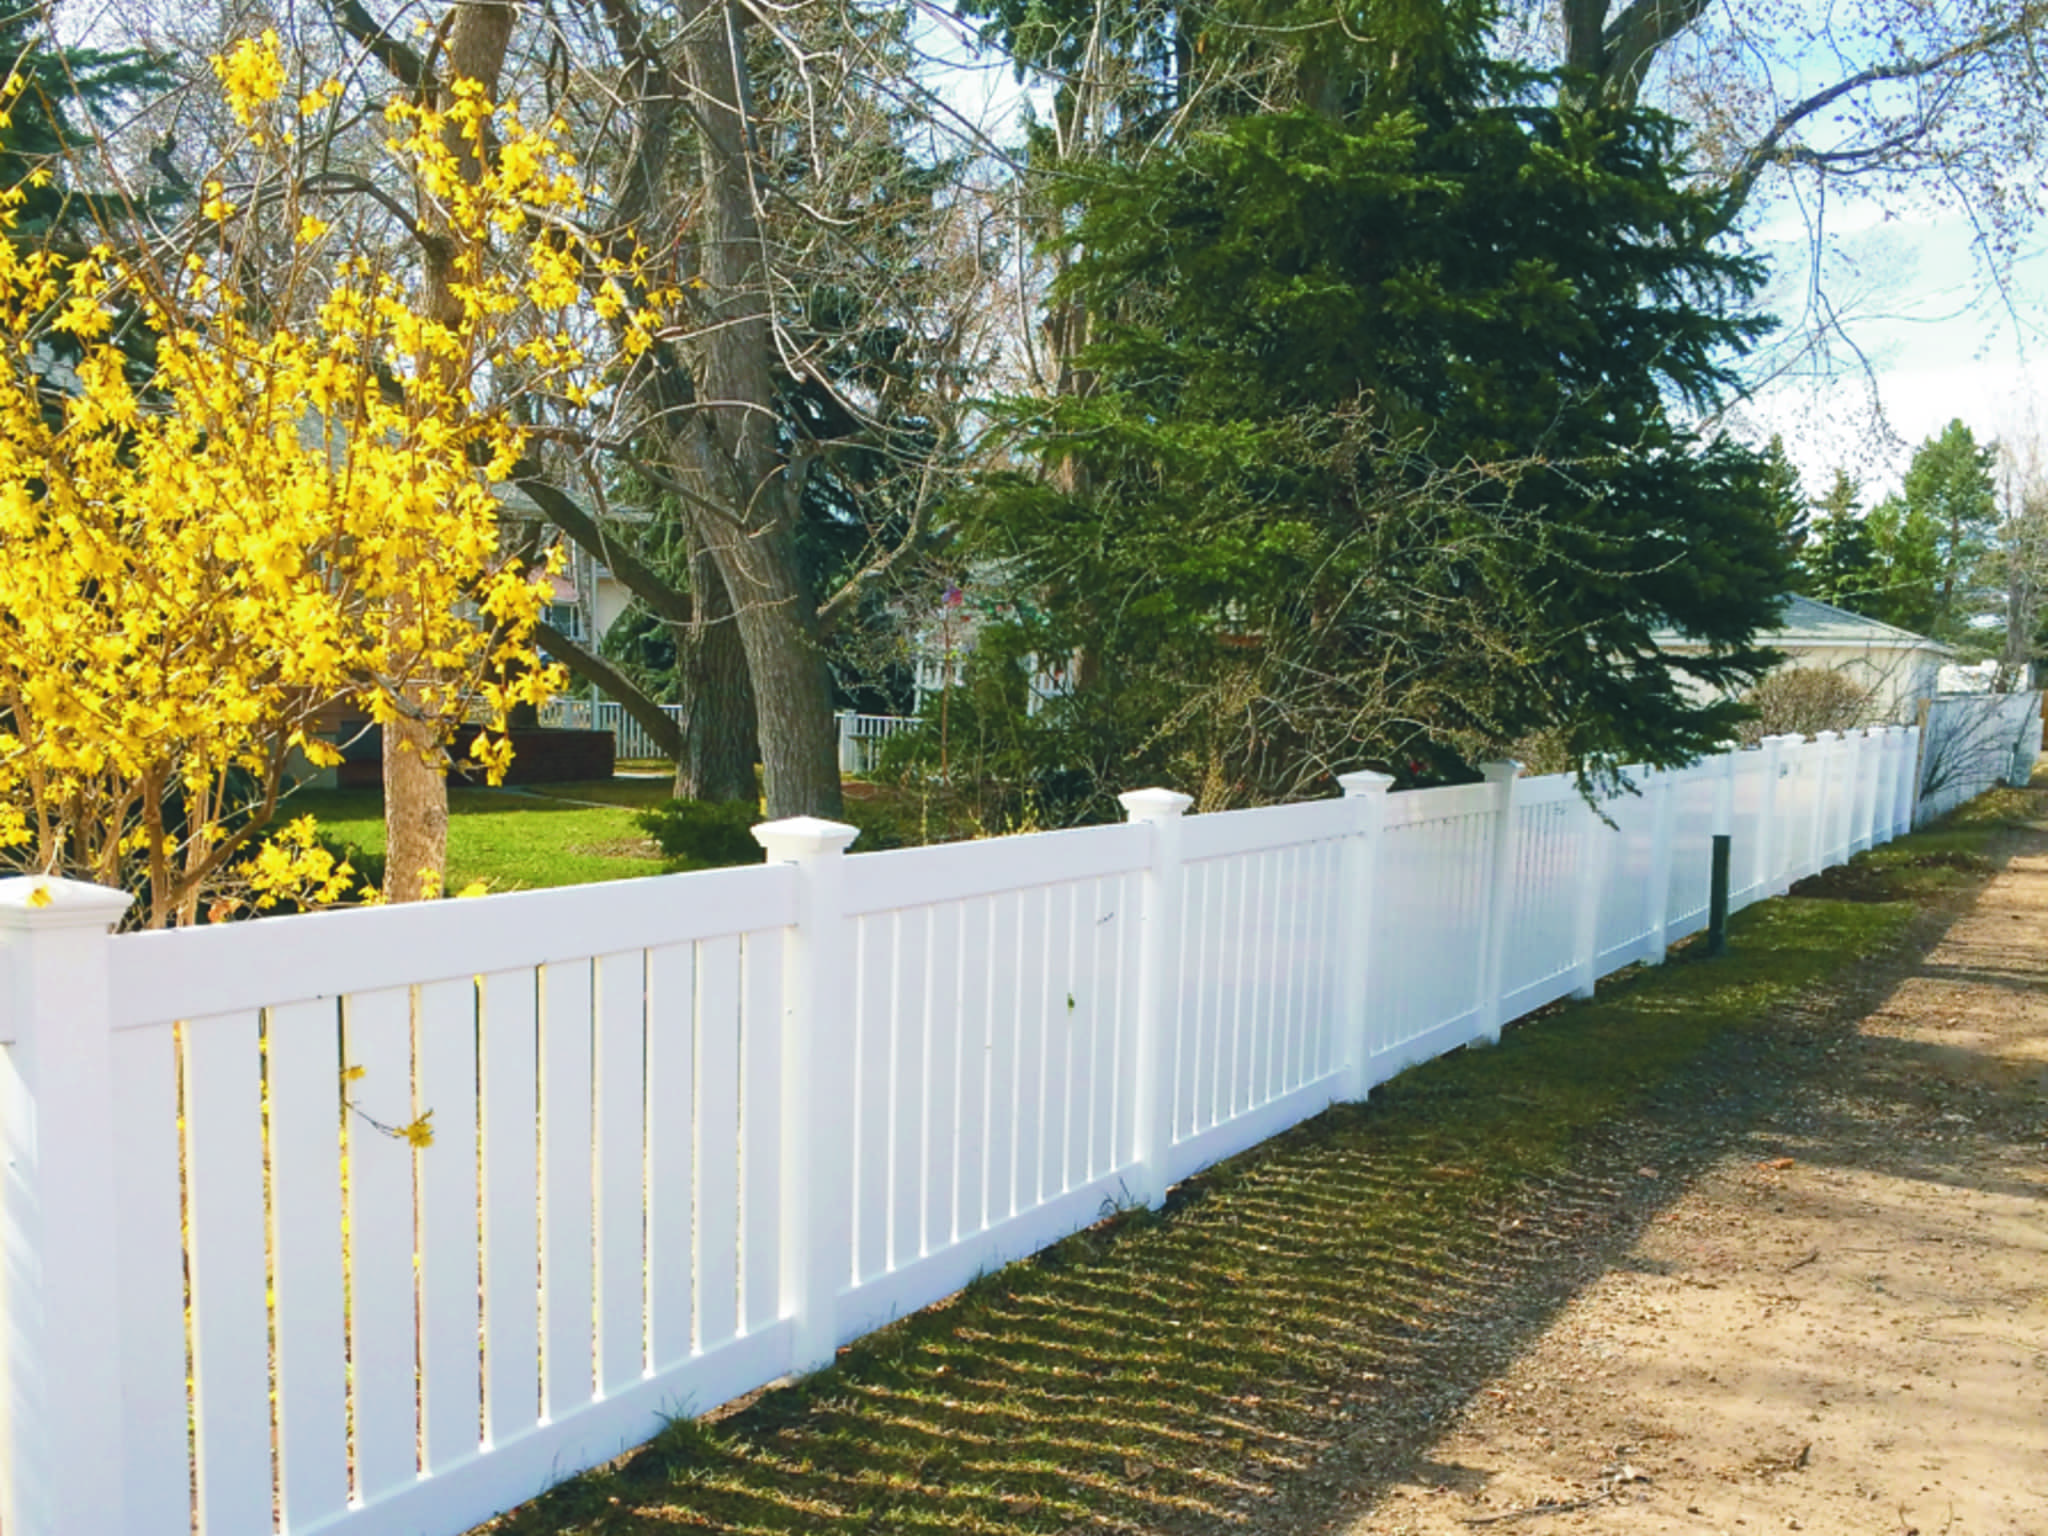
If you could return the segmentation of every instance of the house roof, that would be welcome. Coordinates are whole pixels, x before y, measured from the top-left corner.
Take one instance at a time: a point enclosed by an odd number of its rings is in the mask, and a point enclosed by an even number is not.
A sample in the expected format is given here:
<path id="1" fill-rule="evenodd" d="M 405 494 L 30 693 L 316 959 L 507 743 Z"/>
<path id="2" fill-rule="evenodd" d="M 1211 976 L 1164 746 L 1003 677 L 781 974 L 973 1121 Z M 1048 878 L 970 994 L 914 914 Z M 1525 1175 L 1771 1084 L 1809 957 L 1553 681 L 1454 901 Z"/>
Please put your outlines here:
<path id="1" fill-rule="evenodd" d="M 1822 646 L 1845 648 L 1898 650 L 1922 649 L 1945 655 L 1954 654 L 1949 646 L 1904 628 L 1850 612 L 1845 609 L 1801 594 L 1786 594 L 1782 599 L 1778 626 L 1758 633 L 1755 638 L 1759 644 L 1775 647 Z M 1661 630 L 1652 638 L 1661 647 L 1697 644 L 1675 630 Z"/>

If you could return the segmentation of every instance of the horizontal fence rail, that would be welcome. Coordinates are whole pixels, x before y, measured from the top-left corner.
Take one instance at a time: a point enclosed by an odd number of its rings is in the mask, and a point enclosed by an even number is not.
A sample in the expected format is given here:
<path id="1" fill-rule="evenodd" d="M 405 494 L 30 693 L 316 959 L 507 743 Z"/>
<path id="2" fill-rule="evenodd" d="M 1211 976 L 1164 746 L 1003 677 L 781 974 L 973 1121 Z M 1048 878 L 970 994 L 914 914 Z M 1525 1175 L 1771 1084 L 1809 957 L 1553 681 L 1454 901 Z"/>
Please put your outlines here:
<path id="1" fill-rule="evenodd" d="M 1630 789 L 1593 810 L 1570 782 L 1493 765 L 1480 785 L 1391 794 L 1384 775 L 1350 774 L 1333 800 L 1192 818 L 1181 794 L 1133 792 L 1125 824 L 846 858 L 854 828 L 804 818 L 762 826 L 763 866 L 465 901 L 116 936 L 123 894 L 59 881 L 0 881 L 0 1133 L 5 1139 L 0 1527 L 13 1536 L 415 1532 L 451 1536 L 654 1433 L 664 1421 L 832 1361 L 837 1346 L 1132 1202 L 1158 1205 L 1172 1183 L 1447 1049 L 1498 1038 L 1503 1024 L 1705 927 L 1710 841 L 1733 837 L 1733 906 L 1765 898 L 1908 827 L 1920 780 L 1917 732 L 1896 729 L 1767 742 L 1674 772 L 1630 771 Z"/>

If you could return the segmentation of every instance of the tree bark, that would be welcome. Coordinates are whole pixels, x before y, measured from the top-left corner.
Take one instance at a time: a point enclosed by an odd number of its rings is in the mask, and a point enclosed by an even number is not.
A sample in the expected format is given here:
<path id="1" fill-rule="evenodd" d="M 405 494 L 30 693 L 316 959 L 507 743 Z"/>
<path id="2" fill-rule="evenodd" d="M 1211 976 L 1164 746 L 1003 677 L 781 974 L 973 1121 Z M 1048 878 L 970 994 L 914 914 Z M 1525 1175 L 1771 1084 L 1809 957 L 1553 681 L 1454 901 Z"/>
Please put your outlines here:
<path id="1" fill-rule="evenodd" d="M 767 263 L 749 161 L 748 81 L 739 42 L 741 16 L 730 0 L 702 0 L 688 8 L 680 48 L 695 100 L 703 191 L 701 251 L 711 314 L 701 344 L 700 409 L 688 420 L 706 460 L 717 459 L 730 516 L 693 508 L 690 514 L 731 598 L 753 688 L 770 817 L 839 814 L 842 804 L 829 676 L 819 638 L 815 603 L 803 579 L 795 539 L 797 507 L 777 441 L 776 356 L 769 304 Z"/>
<path id="2" fill-rule="evenodd" d="M 387 847 L 385 900 L 395 902 L 413 901 L 437 893 L 445 880 L 448 813 L 445 725 L 417 708 L 430 679 L 418 679 L 400 689 L 400 713 L 383 728 L 383 784 Z M 455 81 L 474 80 L 494 98 L 512 28 L 514 8 L 503 0 L 462 0 L 453 8 L 446 36 L 446 67 L 435 87 L 436 103 L 443 111 L 453 105 Z M 430 231 L 438 237 L 425 243 L 425 311 L 429 319 L 458 330 L 465 322 L 463 305 L 455 291 L 457 252 L 445 226 L 428 213 Z M 467 144 L 455 139 L 453 144 L 468 175 L 482 172 Z"/>
<path id="3" fill-rule="evenodd" d="M 675 793 L 682 798 L 753 803 L 760 797 L 755 774 L 757 734 L 756 705 L 745 650 L 730 597 L 715 560 L 698 544 L 693 532 L 690 568 L 694 613 L 692 624 L 677 634 L 678 681 L 684 716 L 685 755 L 679 758 Z"/>

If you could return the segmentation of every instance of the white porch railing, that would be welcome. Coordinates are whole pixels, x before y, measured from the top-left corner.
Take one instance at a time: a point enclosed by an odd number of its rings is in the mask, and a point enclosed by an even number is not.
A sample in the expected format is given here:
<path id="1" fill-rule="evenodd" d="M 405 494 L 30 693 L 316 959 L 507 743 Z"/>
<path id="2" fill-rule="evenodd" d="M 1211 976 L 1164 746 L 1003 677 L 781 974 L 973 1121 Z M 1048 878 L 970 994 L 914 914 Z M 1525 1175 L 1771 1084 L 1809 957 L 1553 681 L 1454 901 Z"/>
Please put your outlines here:
<path id="1" fill-rule="evenodd" d="M 1679 772 L 1634 774 L 1641 790 L 1592 813 L 1567 781 L 1492 770 L 1485 784 L 1390 795 L 1383 775 L 1350 774 L 1337 800 L 1187 818 L 1187 797 L 1159 789 L 1126 795 L 1127 824 L 850 857 L 854 828 L 804 818 L 759 827 L 766 865 L 576 888 L 115 937 L 123 895 L 63 881 L 0 881 L 0 1235 L 0 1524 L 10 1536 L 259 1536 L 272 1532 L 454 1534 L 657 1431 L 664 1420 L 831 1361 L 836 1346 L 1093 1221 L 1112 1200 L 1159 1202 L 1172 1182 L 1543 1004 L 1705 926 L 1710 836 L 1732 833 L 1737 907 L 1905 829 L 1913 811 L 1915 733 L 1896 729 L 1732 753 Z M 416 1148 L 377 1130 L 432 1112 L 433 1144 Z"/>
<path id="2" fill-rule="evenodd" d="M 879 768 L 887 741 L 892 738 L 916 730 L 921 723 L 917 718 L 866 714 L 849 711 L 838 712 L 839 766 L 842 774 L 868 774 Z"/>

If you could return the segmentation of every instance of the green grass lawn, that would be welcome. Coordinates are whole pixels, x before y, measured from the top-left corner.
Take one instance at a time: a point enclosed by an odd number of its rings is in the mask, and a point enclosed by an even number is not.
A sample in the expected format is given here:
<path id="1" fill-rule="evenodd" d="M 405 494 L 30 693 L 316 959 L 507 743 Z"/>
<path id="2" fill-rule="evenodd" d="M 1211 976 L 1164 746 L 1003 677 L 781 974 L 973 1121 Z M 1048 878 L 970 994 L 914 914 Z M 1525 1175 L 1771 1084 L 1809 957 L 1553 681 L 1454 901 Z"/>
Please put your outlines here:
<path id="1" fill-rule="evenodd" d="M 1179 1187 L 1164 1214 L 1128 1214 L 974 1283 L 956 1298 L 855 1343 L 832 1368 L 709 1421 L 683 1418 L 648 1446 L 491 1524 L 506 1536 L 654 1536 L 684 1529 L 797 1533 L 1154 1531 L 1234 1525 L 1299 1482 L 1305 1471 L 1439 1382 L 1492 1316 L 1514 1264 L 1615 1202 L 1594 1161 L 1618 1118 L 1654 1100 L 1691 1105 L 1690 1066 L 1715 1051 L 1714 1094 L 1790 1069 L 1777 1053 L 1811 1048 L 1775 1022 L 1785 1004 L 1895 944 L 1920 905 L 1983 880 L 1991 838 L 2005 821 L 2040 814 L 2030 796 L 1990 797 L 1944 827 L 1856 861 L 1877 868 L 1852 900 L 1787 897 L 1737 914 L 1728 956 L 1707 961 L 1693 942 L 1663 964 L 1603 980 L 1597 1000 L 1559 1005 L 1510 1028 L 1499 1047 L 1445 1056 Z"/>
<path id="2" fill-rule="evenodd" d="M 530 790 L 450 789 L 448 889 L 458 890 L 474 881 L 483 880 L 495 892 L 655 875 L 663 870 L 658 852 L 635 824 L 636 811 L 670 798 L 670 781 L 656 777 L 538 786 Z M 381 854 L 385 846 L 381 792 L 374 790 L 304 791 L 294 794 L 284 807 L 286 816 L 313 815 L 323 830 L 370 853 Z"/>

